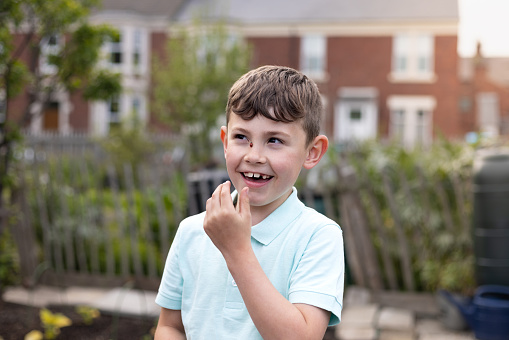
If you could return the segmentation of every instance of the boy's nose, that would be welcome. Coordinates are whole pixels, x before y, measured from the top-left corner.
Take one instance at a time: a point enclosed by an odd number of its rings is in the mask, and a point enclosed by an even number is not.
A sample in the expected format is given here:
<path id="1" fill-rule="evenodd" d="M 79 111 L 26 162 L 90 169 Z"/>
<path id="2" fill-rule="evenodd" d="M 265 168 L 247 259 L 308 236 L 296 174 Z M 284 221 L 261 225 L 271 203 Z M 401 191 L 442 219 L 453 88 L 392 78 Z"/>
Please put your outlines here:
<path id="1" fill-rule="evenodd" d="M 246 153 L 244 157 L 244 161 L 251 163 L 264 163 L 266 162 L 266 158 L 262 153 L 261 147 L 260 147 L 255 144 L 251 144 Z"/>

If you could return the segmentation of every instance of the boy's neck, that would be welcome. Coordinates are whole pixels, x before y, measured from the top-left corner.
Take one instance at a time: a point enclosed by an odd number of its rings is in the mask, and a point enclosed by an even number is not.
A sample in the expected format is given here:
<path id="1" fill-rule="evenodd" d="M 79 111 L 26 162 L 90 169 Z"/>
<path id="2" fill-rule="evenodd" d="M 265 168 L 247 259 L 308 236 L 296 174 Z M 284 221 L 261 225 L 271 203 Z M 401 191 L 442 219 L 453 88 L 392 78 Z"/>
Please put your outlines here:
<path id="1" fill-rule="evenodd" d="M 273 212 L 278 208 L 289 198 L 293 191 L 293 189 L 289 191 L 289 192 L 283 200 L 276 204 L 274 204 L 275 202 L 262 206 L 250 206 L 251 214 L 252 226 L 256 225 L 263 221 L 266 218 Z"/>

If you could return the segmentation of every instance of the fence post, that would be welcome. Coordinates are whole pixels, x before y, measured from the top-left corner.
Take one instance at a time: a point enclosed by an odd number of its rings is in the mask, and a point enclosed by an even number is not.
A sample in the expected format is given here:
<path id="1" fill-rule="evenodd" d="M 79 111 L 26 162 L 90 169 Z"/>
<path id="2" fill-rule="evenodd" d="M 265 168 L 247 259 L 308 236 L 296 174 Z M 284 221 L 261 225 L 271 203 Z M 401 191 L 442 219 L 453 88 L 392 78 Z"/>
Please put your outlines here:
<path id="1" fill-rule="evenodd" d="M 383 288 L 383 283 L 375 250 L 371 239 L 367 222 L 367 218 L 362 206 L 358 188 L 359 190 L 356 174 L 351 166 L 344 164 L 338 170 L 342 191 L 340 205 L 341 203 L 341 217 L 345 223 L 345 241 L 352 243 L 351 245 L 345 244 L 354 274 L 361 280 L 359 284 L 370 287 L 375 290 L 379 290 Z"/>
<path id="2" fill-rule="evenodd" d="M 11 211 L 6 213 L 5 219 L 6 218 L 15 242 L 17 246 L 18 250 L 20 265 L 20 272 L 23 283 L 31 285 L 35 283 L 31 281 L 37 265 L 37 246 L 35 239 L 34 231 L 28 218 L 29 208 L 28 210 L 26 199 L 26 186 L 23 176 L 21 176 L 21 186 L 13 191 L 12 202 L 14 207 Z M 14 219 L 15 223 L 11 223 L 10 219 Z"/>

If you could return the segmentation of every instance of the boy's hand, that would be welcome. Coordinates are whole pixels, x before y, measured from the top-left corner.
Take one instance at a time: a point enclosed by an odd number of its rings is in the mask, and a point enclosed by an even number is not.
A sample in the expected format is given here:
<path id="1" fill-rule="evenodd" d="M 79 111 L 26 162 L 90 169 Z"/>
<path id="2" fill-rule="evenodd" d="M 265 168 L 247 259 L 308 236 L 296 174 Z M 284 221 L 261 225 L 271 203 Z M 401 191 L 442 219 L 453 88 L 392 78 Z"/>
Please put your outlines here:
<path id="1" fill-rule="evenodd" d="M 204 221 L 204 229 L 206 233 L 228 262 L 228 258 L 234 256 L 236 251 L 241 251 L 251 246 L 251 217 L 248 193 L 247 187 L 238 193 L 237 207 L 234 207 L 230 192 L 231 184 L 227 181 L 216 188 L 211 198 L 208 199 L 206 205 L 206 213 Z"/>

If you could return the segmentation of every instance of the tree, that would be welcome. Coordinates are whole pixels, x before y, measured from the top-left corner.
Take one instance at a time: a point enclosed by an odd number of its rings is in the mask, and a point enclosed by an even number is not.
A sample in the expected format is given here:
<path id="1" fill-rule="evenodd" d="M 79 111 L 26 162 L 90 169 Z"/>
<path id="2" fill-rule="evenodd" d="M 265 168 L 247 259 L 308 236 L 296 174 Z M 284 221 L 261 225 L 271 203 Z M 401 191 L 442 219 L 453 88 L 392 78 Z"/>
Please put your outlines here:
<path id="1" fill-rule="evenodd" d="M 14 185 L 15 179 L 13 148 L 21 139 L 20 130 L 32 119 L 43 114 L 51 102 L 52 97 L 60 90 L 71 94 L 81 90 L 86 99 L 104 100 L 121 92 L 120 75 L 111 73 L 97 67 L 100 56 L 100 48 L 106 40 L 118 37 L 118 32 L 107 25 L 93 26 L 86 22 L 90 11 L 98 5 L 98 0 L 0 0 L 0 92 L 3 97 L 1 108 L 4 118 L 0 126 L 0 212 L 5 211 L 9 196 L 7 192 Z M 11 103 L 16 98 L 25 104 L 21 110 L 15 111 Z M 5 226 L 2 220 L 0 231 Z"/>
<path id="2" fill-rule="evenodd" d="M 213 153 L 214 143 L 211 142 L 210 133 L 213 128 L 217 127 L 219 118 L 223 116 L 229 89 L 235 80 L 248 70 L 249 66 L 251 53 L 248 44 L 242 39 L 230 34 L 223 23 L 207 24 L 197 20 L 190 27 L 182 28 L 169 40 L 166 51 L 167 58 L 154 58 L 154 111 L 161 120 L 166 123 L 173 129 L 183 134 L 188 140 L 188 145 L 191 149 L 191 159 L 195 165 L 214 164 Z"/>

